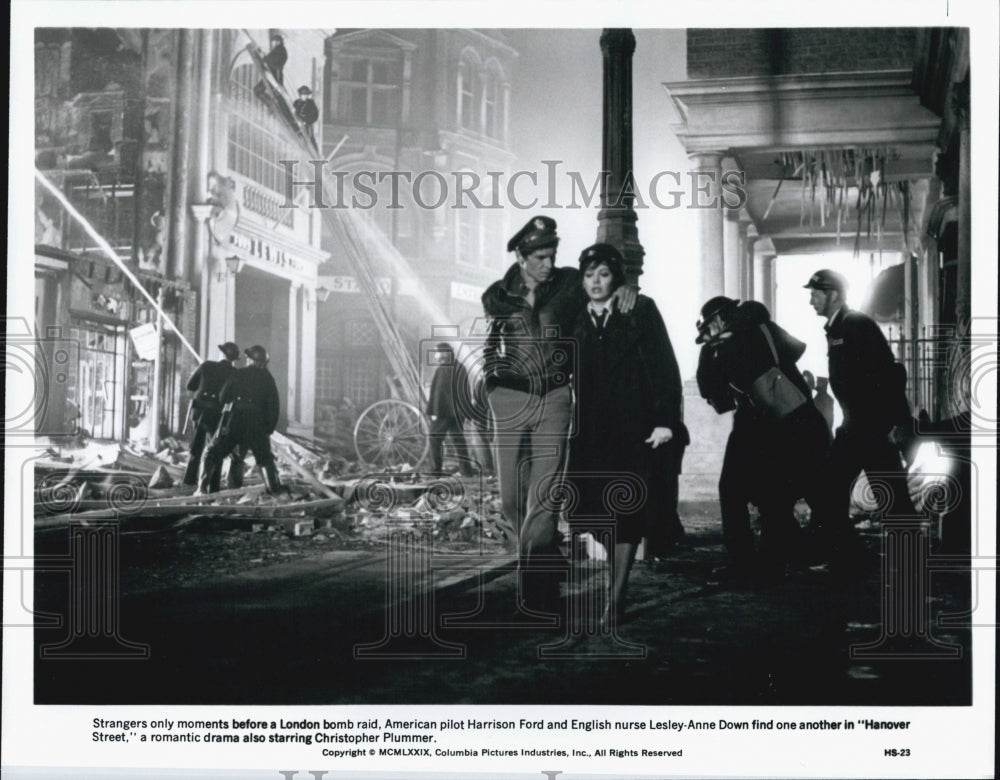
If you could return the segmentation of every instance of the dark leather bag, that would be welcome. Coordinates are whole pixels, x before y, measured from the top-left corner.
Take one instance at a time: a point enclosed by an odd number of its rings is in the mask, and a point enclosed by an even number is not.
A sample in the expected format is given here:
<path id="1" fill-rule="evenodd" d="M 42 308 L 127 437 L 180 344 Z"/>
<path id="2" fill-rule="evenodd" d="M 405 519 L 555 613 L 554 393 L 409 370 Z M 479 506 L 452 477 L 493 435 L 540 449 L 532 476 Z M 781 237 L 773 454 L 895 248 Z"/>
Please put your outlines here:
<path id="1" fill-rule="evenodd" d="M 765 323 L 760 325 L 776 363 L 753 382 L 746 393 L 755 407 L 778 420 L 783 419 L 806 403 L 806 397 L 799 389 L 783 372 L 778 365 L 779 357 L 771 334 Z"/>

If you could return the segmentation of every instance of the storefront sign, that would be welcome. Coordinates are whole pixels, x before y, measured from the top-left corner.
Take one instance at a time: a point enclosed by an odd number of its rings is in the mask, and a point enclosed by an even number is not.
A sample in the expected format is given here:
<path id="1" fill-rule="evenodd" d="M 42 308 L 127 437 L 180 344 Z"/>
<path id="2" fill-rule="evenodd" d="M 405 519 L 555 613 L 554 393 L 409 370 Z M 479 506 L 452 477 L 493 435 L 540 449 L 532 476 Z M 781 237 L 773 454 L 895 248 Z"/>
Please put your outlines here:
<path id="1" fill-rule="evenodd" d="M 132 328 L 129 332 L 138 358 L 146 360 L 155 360 L 157 351 L 157 345 L 158 341 L 155 325 L 151 322 Z"/>
<path id="2" fill-rule="evenodd" d="M 238 233 L 230 235 L 230 244 L 243 250 L 251 256 L 260 260 L 269 265 L 300 272 L 306 267 L 302 261 L 290 255 L 282 249 L 271 245 L 265 241 Z"/>
<path id="3" fill-rule="evenodd" d="M 328 277 L 324 276 L 319 278 L 319 284 L 336 293 L 353 294 L 362 292 L 361 288 L 354 276 L 334 276 Z M 392 281 L 388 278 L 381 277 L 376 280 L 380 291 L 385 295 L 391 295 L 392 289 Z M 397 291 L 399 294 L 412 294 L 403 290 L 403 283 Z"/>
<path id="4" fill-rule="evenodd" d="M 483 288 L 453 281 L 451 284 L 451 296 L 453 300 L 457 300 L 471 302 L 477 304 L 481 302 L 481 297 L 483 292 Z"/>

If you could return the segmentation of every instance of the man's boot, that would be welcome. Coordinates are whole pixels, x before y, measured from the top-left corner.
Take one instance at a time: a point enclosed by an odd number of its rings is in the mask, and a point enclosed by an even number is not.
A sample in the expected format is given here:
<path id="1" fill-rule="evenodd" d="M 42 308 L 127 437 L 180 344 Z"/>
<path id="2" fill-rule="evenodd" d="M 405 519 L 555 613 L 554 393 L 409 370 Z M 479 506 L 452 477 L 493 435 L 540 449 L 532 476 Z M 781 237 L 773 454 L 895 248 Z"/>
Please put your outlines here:
<path id="1" fill-rule="evenodd" d="M 206 454 L 202 463 L 198 484 L 199 485 L 198 494 L 211 494 L 219 491 L 221 479 L 221 462 L 209 453 Z"/>
<path id="2" fill-rule="evenodd" d="M 194 453 L 190 453 L 183 480 L 183 485 L 194 486 L 199 484 L 200 457 L 195 457 Z"/>
<path id="3" fill-rule="evenodd" d="M 231 452 L 230 463 L 227 478 L 227 486 L 231 489 L 238 489 L 243 487 L 245 468 L 243 451 L 238 447 Z"/>
<path id="4" fill-rule="evenodd" d="M 267 492 L 270 494 L 278 494 L 285 490 L 281 483 L 276 465 L 272 463 L 261 468 L 262 473 Z"/>

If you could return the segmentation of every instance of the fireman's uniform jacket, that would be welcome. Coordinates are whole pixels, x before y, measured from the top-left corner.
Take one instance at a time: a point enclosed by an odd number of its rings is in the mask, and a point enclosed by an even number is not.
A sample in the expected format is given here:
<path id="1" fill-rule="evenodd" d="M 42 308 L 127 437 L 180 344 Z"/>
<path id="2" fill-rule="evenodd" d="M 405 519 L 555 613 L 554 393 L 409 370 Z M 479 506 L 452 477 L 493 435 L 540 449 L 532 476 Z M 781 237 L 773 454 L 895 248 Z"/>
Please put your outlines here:
<path id="1" fill-rule="evenodd" d="M 220 400 L 225 407 L 232 405 L 224 414 L 218 439 L 211 446 L 205 456 L 205 466 L 201 485 L 202 492 L 211 492 L 213 474 L 217 474 L 223 457 L 235 447 L 239 447 L 241 451 L 251 450 L 264 476 L 269 492 L 276 492 L 280 487 L 269 437 L 275 430 L 279 417 L 280 401 L 276 383 L 265 366 L 250 365 L 235 372 L 220 392 Z"/>
<path id="2" fill-rule="evenodd" d="M 197 484 L 200 464 L 206 441 L 216 432 L 220 419 L 222 408 L 219 395 L 223 387 L 236 371 L 235 367 L 228 361 L 206 361 L 197 368 L 187 383 L 187 389 L 195 393 L 192 403 L 192 420 L 195 425 L 195 430 L 190 449 L 190 454 L 183 482 L 190 485 Z"/>

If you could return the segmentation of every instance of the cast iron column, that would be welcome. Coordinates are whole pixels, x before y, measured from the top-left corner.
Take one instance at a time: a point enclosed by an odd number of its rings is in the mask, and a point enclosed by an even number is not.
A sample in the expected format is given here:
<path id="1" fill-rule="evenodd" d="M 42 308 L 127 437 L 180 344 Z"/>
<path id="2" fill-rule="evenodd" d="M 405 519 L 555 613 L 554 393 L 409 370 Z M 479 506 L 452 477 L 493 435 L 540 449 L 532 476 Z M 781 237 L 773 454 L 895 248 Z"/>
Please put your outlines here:
<path id="1" fill-rule="evenodd" d="M 603 58 L 603 136 L 601 208 L 598 217 L 597 241 L 615 245 L 624 256 L 629 281 L 635 283 L 642 272 L 644 251 L 639 241 L 636 224 L 637 216 L 633 208 L 635 184 L 632 173 L 632 58 L 635 48 L 635 39 L 631 29 L 604 29 L 600 41 Z"/>

